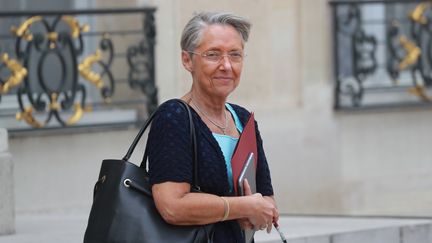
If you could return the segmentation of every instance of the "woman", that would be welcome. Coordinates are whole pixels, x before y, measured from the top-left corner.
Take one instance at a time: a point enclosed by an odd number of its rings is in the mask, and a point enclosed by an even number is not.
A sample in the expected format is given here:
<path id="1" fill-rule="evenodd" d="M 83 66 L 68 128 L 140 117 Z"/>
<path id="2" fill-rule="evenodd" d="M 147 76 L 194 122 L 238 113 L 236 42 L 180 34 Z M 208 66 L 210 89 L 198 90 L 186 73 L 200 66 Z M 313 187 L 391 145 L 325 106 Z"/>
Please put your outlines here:
<path id="1" fill-rule="evenodd" d="M 177 225 L 199 225 L 216 223 L 214 238 L 215 242 L 244 242 L 241 229 L 271 230 L 272 222 L 278 222 L 278 213 L 273 195 L 270 175 L 260 136 L 257 128 L 258 159 L 256 185 L 258 193 L 252 195 L 246 182 L 247 196 L 234 196 L 230 161 L 235 145 L 250 114 L 247 110 L 239 106 L 227 103 L 227 98 L 239 84 L 244 56 L 244 45 L 248 38 L 251 24 L 240 16 L 224 13 L 199 13 L 188 22 L 183 31 L 181 39 L 181 56 L 184 67 L 192 75 L 192 86 L 190 91 L 181 98 L 192 107 L 194 122 L 197 132 L 199 171 L 199 183 L 204 193 L 190 193 L 192 178 L 192 160 L 187 113 L 178 102 L 168 101 L 161 106 L 153 122 L 149 136 L 148 145 L 150 179 L 153 195 L 158 211 L 167 222 Z"/>

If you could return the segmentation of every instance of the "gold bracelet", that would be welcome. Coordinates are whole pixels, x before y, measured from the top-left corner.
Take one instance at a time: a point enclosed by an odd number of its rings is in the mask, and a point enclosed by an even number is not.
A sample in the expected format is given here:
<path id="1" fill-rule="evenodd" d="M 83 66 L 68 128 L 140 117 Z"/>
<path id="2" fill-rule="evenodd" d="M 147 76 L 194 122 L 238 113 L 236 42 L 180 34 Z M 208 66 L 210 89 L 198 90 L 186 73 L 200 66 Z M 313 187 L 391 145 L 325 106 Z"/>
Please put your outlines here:
<path id="1" fill-rule="evenodd" d="M 224 204 L 224 214 L 222 219 L 220 220 L 223 221 L 227 220 L 228 216 L 229 218 L 230 208 L 229 203 L 227 199 L 224 197 L 219 197 L 223 200 Z"/>

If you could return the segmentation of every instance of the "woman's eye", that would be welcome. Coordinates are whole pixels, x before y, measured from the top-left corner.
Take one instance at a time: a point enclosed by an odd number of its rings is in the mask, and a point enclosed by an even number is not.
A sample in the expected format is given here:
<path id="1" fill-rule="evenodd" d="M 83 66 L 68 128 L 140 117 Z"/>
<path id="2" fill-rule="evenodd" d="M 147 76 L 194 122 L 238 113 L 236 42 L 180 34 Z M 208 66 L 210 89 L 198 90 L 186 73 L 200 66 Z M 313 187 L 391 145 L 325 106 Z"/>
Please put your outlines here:
<path id="1" fill-rule="evenodd" d="M 207 53 L 206 56 L 211 57 L 217 57 L 221 55 L 219 53 L 209 52 L 211 53 Z"/>

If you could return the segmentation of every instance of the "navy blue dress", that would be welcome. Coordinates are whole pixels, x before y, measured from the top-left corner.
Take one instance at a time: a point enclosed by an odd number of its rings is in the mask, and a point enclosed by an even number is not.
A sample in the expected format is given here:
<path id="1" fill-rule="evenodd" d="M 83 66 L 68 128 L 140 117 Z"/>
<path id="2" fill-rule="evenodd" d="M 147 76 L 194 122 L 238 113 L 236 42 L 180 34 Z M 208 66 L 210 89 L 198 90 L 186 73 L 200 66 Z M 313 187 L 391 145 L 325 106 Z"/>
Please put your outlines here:
<path id="1" fill-rule="evenodd" d="M 190 142 L 188 117 L 186 109 L 174 100 L 169 100 L 160 106 L 151 126 L 147 143 L 150 180 L 151 184 L 156 184 L 166 182 L 186 182 L 191 184 L 193 176 L 191 140 Z M 221 150 L 210 130 L 195 111 L 191 108 L 194 123 L 196 130 L 198 153 L 199 168 L 198 174 L 199 184 L 203 192 L 209 193 L 220 196 L 234 196 L 229 187 L 225 161 Z M 256 181 L 257 191 L 264 196 L 269 196 L 273 195 L 270 173 L 264 152 L 258 126 L 256 127 L 258 154 L 257 176 Z M 215 243 L 242 243 L 244 241 L 241 229 L 236 220 L 218 222 L 215 227 L 215 233 L 214 237 Z M 244 127 L 250 114 L 246 109 L 237 105 L 231 104 L 238 116 Z"/>

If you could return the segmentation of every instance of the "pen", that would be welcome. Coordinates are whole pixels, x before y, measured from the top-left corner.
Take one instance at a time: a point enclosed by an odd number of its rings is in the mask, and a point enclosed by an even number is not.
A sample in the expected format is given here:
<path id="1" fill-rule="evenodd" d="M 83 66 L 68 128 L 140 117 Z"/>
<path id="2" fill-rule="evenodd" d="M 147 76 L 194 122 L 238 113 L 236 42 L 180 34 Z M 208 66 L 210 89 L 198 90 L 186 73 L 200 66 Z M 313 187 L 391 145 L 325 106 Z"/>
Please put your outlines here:
<path id="1" fill-rule="evenodd" d="M 273 224 L 275 228 L 279 234 L 281 239 L 283 243 L 287 243 L 287 241 L 283 233 L 279 228 L 279 226 L 277 222 L 274 222 Z"/>

